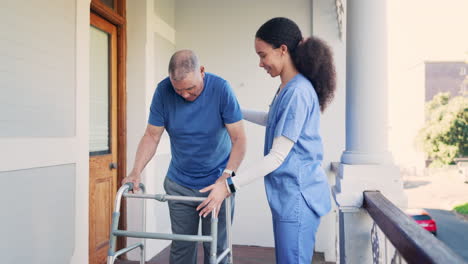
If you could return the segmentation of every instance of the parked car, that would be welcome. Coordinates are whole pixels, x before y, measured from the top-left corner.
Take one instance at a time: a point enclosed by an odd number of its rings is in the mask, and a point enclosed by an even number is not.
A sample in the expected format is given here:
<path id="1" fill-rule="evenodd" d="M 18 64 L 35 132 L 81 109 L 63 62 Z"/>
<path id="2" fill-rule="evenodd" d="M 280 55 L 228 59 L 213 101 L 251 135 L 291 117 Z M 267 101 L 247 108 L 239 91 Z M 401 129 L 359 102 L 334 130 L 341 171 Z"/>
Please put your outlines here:
<path id="1" fill-rule="evenodd" d="M 408 209 L 410 210 L 406 210 L 407 215 L 414 219 L 418 225 L 419 225 L 434 235 L 437 235 L 437 228 L 436 221 L 430 216 L 428 212 L 423 209 Z"/>

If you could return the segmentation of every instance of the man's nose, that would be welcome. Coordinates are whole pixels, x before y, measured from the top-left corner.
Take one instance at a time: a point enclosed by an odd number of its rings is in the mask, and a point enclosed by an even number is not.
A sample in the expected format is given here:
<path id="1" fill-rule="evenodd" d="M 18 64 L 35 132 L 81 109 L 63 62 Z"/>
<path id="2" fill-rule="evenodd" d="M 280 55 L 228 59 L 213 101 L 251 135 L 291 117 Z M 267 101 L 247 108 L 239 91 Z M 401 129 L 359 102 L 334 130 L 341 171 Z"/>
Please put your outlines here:
<path id="1" fill-rule="evenodd" d="M 186 99 L 191 96 L 190 95 L 188 92 L 183 92 L 182 95 L 183 98 Z"/>

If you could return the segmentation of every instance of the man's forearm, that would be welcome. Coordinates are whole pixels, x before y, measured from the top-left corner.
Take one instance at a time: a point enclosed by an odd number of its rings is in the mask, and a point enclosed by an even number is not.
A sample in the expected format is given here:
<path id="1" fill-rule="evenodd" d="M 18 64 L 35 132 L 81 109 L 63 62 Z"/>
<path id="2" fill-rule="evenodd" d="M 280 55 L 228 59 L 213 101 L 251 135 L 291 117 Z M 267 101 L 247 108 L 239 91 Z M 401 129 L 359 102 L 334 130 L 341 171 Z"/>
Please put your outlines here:
<path id="1" fill-rule="evenodd" d="M 237 171 L 245 155 L 246 149 L 246 138 L 244 137 L 238 137 L 232 141 L 232 148 L 228 162 L 226 168 L 233 171 Z"/>
<path id="2" fill-rule="evenodd" d="M 154 138 L 147 134 L 145 134 L 140 141 L 139 145 L 137 149 L 136 155 L 133 168 L 131 174 L 133 174 L 140 175 L 143 170 L 149 161 L 151 160 L 155 153 L 159 143 L 159 139 L 155 140 Z"/>

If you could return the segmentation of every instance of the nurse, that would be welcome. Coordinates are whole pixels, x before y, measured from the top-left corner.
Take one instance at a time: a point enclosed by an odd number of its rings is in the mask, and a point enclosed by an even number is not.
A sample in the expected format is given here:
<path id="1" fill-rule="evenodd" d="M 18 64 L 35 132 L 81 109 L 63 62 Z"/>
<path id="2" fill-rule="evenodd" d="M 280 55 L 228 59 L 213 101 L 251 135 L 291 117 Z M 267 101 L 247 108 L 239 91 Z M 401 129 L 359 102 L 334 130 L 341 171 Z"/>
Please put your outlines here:
<path id="1" fill-rule="evenodd" d="M 327 106 L 333 97 L 336 85 L 334 64 L 331 51 L 326 43 L 314 36 L 304 40 L 298 25 L 288 18 L 277 17 L 268 21 L 259 28 L 255 37 L 255 49 L 260 59 L 260 67 L 264 68 L 271 77 L 280 77 L 281 83 L 275 94 L 268 113 L 243 109 L 244 119 L 266 127 L 264 150 L 264 158 L 255 165 L 237 173 L 230 173 L 235 177 L 219 180 L 214 184 L 201 190 L 201 192 L 211 192 L 208 197 L 197 209 L 204 218 L 214 209 L 218 210 L 224 198 L 239 190 L 257 178 L 264 176 L 266 193 L 272 214 L 276 261 L 277 264 L 311 263 L 313 254 L 316 232 L 322 216 L 330 211 L 330 193 L 326 175 L 322 167 L 323 153 L 322 141 L 319 133 L 320 123 L 320 114 Z"/>

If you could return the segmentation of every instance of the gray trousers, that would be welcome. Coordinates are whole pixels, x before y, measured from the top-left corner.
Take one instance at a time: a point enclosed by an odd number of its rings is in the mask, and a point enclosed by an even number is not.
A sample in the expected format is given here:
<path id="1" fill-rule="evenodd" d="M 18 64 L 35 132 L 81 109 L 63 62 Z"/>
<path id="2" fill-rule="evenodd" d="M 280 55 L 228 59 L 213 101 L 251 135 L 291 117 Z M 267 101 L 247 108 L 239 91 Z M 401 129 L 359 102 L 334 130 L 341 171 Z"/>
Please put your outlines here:
<path id="1" fill-rule="evenodd" d="M 202 235 L 210 235 L 211 231 L 211 213 L 205 218 L 199 216 L 199 212 L 196 209 L 200 202 L 181 201 L 175 201 L 169 200 L 168 203 L 170 213 L 171 225 L 173 234 L 198 235 L 200 217 L 202 221 Z M 174 240 L 171 245 L 170 258 L 170 264 L 196 264 L 197 260 L 197 242 L 179 241 Z M 181 196 L 207 197 L 209 193 L 200 193 L 199 190 L 191 189 L 178 184 L 166 177 L 164 183 L 164 188 L 167 194 Z M 218 256 L 228 247 L 226 239 L 226 227 L 225 200 L 218 215 L 218 237 L 217 252 Z M 204 254 L 204 263 L 209 264 L 210 247 L 210 243 L 203 242 Z M 232 199 L 231 209 L 231 213 L 232 219 L 234 214 L 234 199 Z M 226 258 L 220 263 L 226 263 Z"/>

